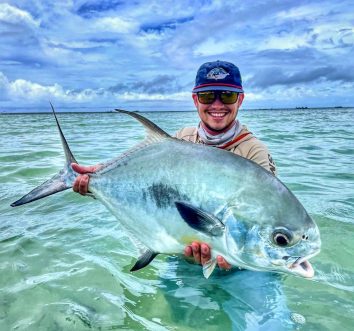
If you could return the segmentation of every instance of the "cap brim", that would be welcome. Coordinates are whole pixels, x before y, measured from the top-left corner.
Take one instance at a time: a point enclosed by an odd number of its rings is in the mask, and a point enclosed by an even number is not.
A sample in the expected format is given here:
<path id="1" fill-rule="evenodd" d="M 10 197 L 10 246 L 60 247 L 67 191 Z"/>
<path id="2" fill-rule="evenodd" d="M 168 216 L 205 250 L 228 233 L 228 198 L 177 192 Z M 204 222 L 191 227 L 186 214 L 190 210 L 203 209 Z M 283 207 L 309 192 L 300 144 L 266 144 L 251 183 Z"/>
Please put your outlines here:
<path id="1" fill-rule="evenodd" d="M 196 88 L 195 87 L 192 91 L 193 93 L 200 92 L 216 90 L 229 91 L 243 93 L 244 91 L 240 88 L 233 87 L 229 86 L 220 86 L 222 85 L 215 86 L 209 85 L 211 86 L 207 86 Z"/>

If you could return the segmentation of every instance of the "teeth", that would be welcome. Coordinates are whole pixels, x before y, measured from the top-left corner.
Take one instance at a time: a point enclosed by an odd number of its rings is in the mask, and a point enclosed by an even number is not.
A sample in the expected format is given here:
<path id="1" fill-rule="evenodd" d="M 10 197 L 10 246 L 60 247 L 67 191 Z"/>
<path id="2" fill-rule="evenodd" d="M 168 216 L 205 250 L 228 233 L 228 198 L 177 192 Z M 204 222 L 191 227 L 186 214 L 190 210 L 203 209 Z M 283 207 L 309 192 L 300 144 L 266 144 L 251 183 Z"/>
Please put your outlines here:
<path id="1" fill-rule="evenodd" d="M 216 117 L 222 117 L 226 115 L 226 113 L 209 113 L 211 116 Z"/>

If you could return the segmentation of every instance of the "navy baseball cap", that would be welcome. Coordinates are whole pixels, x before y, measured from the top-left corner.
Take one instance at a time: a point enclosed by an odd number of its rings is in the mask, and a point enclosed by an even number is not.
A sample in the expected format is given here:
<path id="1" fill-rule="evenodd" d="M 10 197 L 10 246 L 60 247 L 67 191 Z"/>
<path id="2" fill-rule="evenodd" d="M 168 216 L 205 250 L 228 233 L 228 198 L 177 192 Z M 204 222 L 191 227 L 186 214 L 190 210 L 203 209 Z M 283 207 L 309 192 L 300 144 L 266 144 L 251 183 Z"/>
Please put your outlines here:
<path id="1" fill-rule="evenodd" d="M 198 70 L 196 77 L 195 83 L 195 87 L 193 89 L 193 93 L 205 91 L 216 90 L 223 90 L 236 92 L 243 93 L 241 74 L 237 66 L 230 62 L 222 61 L 216 60 L 218 61 L 204 63 Z"/>

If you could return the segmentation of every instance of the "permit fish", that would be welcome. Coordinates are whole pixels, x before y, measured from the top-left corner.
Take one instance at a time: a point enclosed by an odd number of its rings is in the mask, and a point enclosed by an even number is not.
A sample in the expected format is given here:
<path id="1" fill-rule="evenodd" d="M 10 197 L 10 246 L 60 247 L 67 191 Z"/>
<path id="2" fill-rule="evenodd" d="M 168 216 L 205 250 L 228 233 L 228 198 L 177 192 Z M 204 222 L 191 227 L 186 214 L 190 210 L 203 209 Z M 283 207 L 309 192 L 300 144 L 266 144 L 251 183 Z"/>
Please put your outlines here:
<path id="1" fill-rule="evenodd" d="M 212 249 L 212 257 L 203 267 L 203 274 L 208 279 L 216 265 L 216 256 L 221 255 L 231 264 L 238 267 L 256 271 L 279 272 L 307 278 L 313 277 L 314 270 L 309 260 L 320 252 L 321 243 L 319 229 L 296 197 L 279 179 L 259 165 L 249 160 L 218 148 L 183 141 L 172 137 L 148 119 L 137 113 L 115 109 L 119 113 L 129 115 L 140 122 L 146 130 L 146 138 L 134 147 L 105 164 L 95 173 L 90 174 L 89 192 L 113 214 L 126 230 L 128 235 L 142 253 L 130 271 L 136 271 L 146 266 L 159 254 L 181 254 L 185 246 L 195 241 L 208 243 Z M 52 104 L 51 105 L 66 157 L 65 166 L 59 173 L 15 202 L 11 206 L 19 206 L 71 188 L 77 174 L 71 169 L 71 163 L 76 162 L 61 129 Z"/>

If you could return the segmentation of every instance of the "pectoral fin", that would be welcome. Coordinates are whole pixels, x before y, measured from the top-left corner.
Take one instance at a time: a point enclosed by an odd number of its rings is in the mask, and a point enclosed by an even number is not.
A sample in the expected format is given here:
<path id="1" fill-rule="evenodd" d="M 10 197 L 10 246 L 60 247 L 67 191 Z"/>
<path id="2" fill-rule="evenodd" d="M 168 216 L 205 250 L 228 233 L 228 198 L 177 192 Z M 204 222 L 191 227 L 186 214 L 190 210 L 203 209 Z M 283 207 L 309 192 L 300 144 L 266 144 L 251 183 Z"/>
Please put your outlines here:
<path id="1" fill-rule="evenodd" d="M 211 275 L 215 268 L 217 263 L 216 259 L 212 259 L 203 264 L 203 274 L 206 279 L 208 279 L 210 275 Z"/>
<path id="2" fill-rule="evenodd" d="M 186 222 L 190 226 L 194 229 L 204 233 L 210 236 L 220 236 L 223 234 L 225 226 L 222 222 L 213 215 L 206 212 L 199 208 L 185 202 L 177 201 L 175 204 L 181 216 Z"/>
<path id="3" fill-rule="evenodd" d="M 149 249 L 147 249 L 138 259 L 136 263 L 134 265 L 130 270 L 131 271 L 136 271 L 143 268 L 149 264 L 159 253 L 154 252 Z"/>

